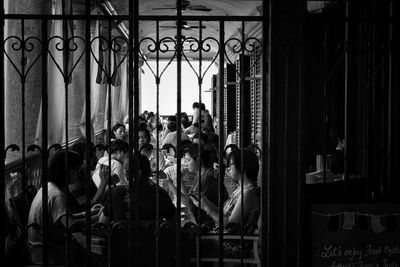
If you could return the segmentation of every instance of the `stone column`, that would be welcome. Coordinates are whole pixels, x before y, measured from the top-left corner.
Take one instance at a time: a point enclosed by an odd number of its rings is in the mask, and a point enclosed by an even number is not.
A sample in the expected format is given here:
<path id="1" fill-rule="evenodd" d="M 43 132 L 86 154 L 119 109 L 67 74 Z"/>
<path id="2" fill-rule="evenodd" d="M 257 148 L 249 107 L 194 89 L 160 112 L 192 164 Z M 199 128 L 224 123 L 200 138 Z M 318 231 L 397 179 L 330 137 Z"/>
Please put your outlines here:
<path id="1" fill-rule="evenodd" d="M 41 58 L 39 58 L 27 75 L 25 85 L 25 96 L 22 100 L 22 81 L 21 76 L 7 58 L 5 57 L 5 135 L 5 147 L 12 143 L 16 144 L 25 151 L 27 146 L 33 143 L 35 136 L 36 126 L 40 107 L 42 78 L 41 69 Z M 7 20 L 5 26 L 5 38 L 15 36 L 5 43 L 5 49 L 12 61 L 21 73 L 22 62 L 25 62 L 25 69 L 29 68 L 40 52 L 42 46 L 36 41 L 32 41 L 33 46 L 33 51 L 29 53 L 25 50 L 25 60 L 22 60 L 21 50 L 13 49 L 12 44 L 19 41 L 15 38 L 22 38 L 22 26 L 23 24 L 24 38 L 36 37 L 42 39 L 41 32 L 42 22 L 37 20 L 26 20 L 22 23 L 23 16 L 21 15 L 21 19 L 15 20 Z M 39 0 L 27 0 L 23 1 L 9 1 L 7 13 L 11 14 L 51 14 L 51 2 Z M 22 101 L 25 102 L 25 127 L 22 126 L 23 117 L 22 110 Z M 18 153 L 8 153 L 7 160 L 20 156 L 21 152 Z M 23 127 L 25 130 L 25 148 L 22 147 Z"/>

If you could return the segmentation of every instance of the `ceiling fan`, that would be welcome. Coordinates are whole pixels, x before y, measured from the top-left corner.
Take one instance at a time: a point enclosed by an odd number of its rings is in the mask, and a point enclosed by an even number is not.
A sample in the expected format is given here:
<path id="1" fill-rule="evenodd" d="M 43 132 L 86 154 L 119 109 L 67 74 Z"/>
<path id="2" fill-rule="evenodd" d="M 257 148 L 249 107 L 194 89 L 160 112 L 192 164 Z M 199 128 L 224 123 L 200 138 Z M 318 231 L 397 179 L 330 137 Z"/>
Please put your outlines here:
<path id="1" fill-rule="evenodd" d="M 183 30 L 188 30 L 201 28 L 200 27 L 199 25 L 189 25 L 188 26 L 187 21 L 182 21 L 181 28 Z M 177 27 L 177 23 L 176 21 L 175 25 L 163 25 L 159 26 L 160 28 L 169 29 L 176 29 Z M 206 27 L 205 25 L 201 25 L 202 30 L 203 29 L 207 28 Z"/>
<path id="2" fill-rule="evenodd" d="M 208 12 L 212 10 L 212 9 L 202 5 L 191 5 L 189 0 L 181 0 L 181 3 L 182 11 L 188 10 L 199 11 L 203 11 Z M 151 8 L 154 10 L 158 10 L 175 9 L 173 10 L 177 9 L 177 6 L 165 5 L 164 6 Z"/>

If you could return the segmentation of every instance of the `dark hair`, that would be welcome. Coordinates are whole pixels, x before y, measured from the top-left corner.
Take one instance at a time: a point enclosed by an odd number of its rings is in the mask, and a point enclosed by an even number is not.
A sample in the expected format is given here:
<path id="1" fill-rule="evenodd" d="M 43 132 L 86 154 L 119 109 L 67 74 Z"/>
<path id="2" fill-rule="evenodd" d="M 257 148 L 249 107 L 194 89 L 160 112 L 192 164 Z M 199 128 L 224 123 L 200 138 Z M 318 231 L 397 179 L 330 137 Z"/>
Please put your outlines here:
<path id="1" fill-rule="evenodd" d="M 63 149 L 57 151 L 50 160 L 48 167 L 48 182 L 52 182 L 61 188 L 64 186 L 66 179 L 65 166 L 66 156 L 67 154 L 68 169 L 72 169 L 79 166 L 83 164 L 82 157 L 78 153 L 71 151 L 65 152 L 67 151 Z"/>
<path id="2" fill-rule="evenodd" d="M 241 172 L 245 172 L 250 180 L 256 183 L 259 170 L 259 163 L 257 155 L 253 152 L 246 149 L 242 150 L 241 149 L 237 149 L 235 150 L 234 150 L 228 155 L 227 162 L 233 161 L 233 163 L 237 169 Z M 243 161 L 244 165 L 242 169 L 241 162 L 241 151 L 243 151 Z"/>
<path id="3" fill-rule="evenodd" d="M 213 144 L 209 143 L 210 144 L 206 144 L 201 151 L 200 156 L 202 163 L 203 164 L 207 167 L 209 167 L 213 166 L 213 163 L 218 161 L 218 152 L 216 148 Z"/>
<path id="4" fill-rule="evenodd" d="M 183 153 L 181 154 L 186 154 L 187 152 L 190 156 L 191 157 L 196 160 L 198 159 L 200 152 L 199 145 L 197 143 L 193 143 L 187 146 L 183 149 Z"/>
<path id="5" fill-rule="evenodd" d="M 150 161 L 149 160 L 146 156 L 142 154 L 137 154 L 139 155 L 135 155 L 134 160 L 138 157 L 138 168 L 139 166 L 138 175 L 138 179 L 135 179 L 135 184 L 137 181 L 139 188 L 143 188 L 143 187 L 148 181 L 148 179 L 151 175 L 152 174 Z"/>
<path id="6" fill-rule="evenodd" d="M 183 115 L 183 113 L 181 119 L 181 124 L 182 124 L 184 128 L 186 128 L 190 126 L 190 123 L 187 115 Z"/>
<path id="7" fill-rule="evenodd" d="M 139 128 L 138 132 L 144 132 L 146 137 L 150 140 L 151 136 L 150 138 L 150 132 L 146 127 L 144 128 Z"/>
<path id="8" fill-rule="evenodd" d="M 193 110 L 195 108 L 199 108 L 199 103 L 198 102 L 194 102 L 192 105 Z"/>
<path id="9" fill-rule="evenodd" d="M 167 150 L 169 152 L 170 149 L 172 148 L 176 156 L 176 149 L 174 145 L 170 144 L 165 144 L 162 146 L 162 150 Z"/>
<path id="10" fill-rule="evenodd" d="M 174 121 L 170 121 L 167 125 L 168 130 L 171 132 L 175 132 L 177 129 L 176 122 Z"/>
<path id="11" fill-rule="evenodd" d="M 203 141 L 205 145 L 206 144 L 209 142 L 209 138 L 207 134 L 202 132 L 198 133 L 200 132 L 196 132 L 194 136 L 192 137 L 192 141 L 197 138 Z"/>
<path id="12" fill-rule="evenodd" d="M 181 157 L 185 156 L 184 155 L 185 148 L 191 145 L 192 144 L 194 143 L 191 140 L 187 139 L 184 140 L 181 140 L 181 151 L 180 149 L 181 153 Z"/>
<path id="13" fill-rule="evenodd" d="M 154 112 L 150 111 L 148 114 L 148 118 L 150 118 L 154 116 L 155 116 Z"/>
<path id="14" fill-rule="evenodd" d="M 115 138 L 114 139 L 116 138 L 114 133 L 117 129 L 118 131 L 118 128 L 123 127 L 125 131 L 125 129 L 126 129 L 124 124 L 118 123 L 116 123 L 112 128 L 111 134 L 111 138 Z"/>
<path id="15" fill-rule="evenodd" d="M 111 147 L 110 154 L 112 154 L 119 151 L 122 152 L 127 153 L 129 149 L 129 147 L 128 143 L 122 140 L 117 139 L 111 143 Z"/>
<path id="16" fill-rule="evenodd" d="M 199 106 L 200 109 L 204 111 L 205 111 L 205 104 L 204 103 L 200 103 Z"/>
<path id="17" fill-rule="evenodd" d="M 86 143 L 85 139 L 81 138 L 80 138 L 69 147 L 69 150 L 77 153 L 82 157 L 80 158 L 84 159 L 86 152 Z M 94 155 L 94 150 L 95 152 L 94 146 L 95 145 L 91 142 L 89 142 L 89 156 L 91 159 Z"/>
<path id="18" fill-rule="evenodd" d="M 250 144 L 246 147 L 246 151 L 247 150 L 251 151 L 257 154 L 257 150 L 261 155 L 261 151 L 262 152 L 260 147 L 256 144 L 252 144 L 254 143 Z"/>
<path id="19" fill-rule="evenodd" d="M 168 116 L 167 120 L 170 122 L 176 122 L 176 116 Z"/>
<path id="20" fill-rule="evenodd" d="M 139 124 L 138 131 L 142 131 L 142 129 L 147 129 L 147 122 L 143 120 L 144 121 L 140 121 Z"/>
<path id="21" fill-rule="evenodd" d="M 183 150 L 184 154 L 189 153 L 190 157 L 191 157 L 195 160 L 197 160 L 200 156 L 201 162 L 202 165 L 206 167 L 211 167 L 218 157 L 217 151 L 214 145 L 210 144 L 205 145 L 203 149 L 200 152 L 200 145 L 196 143 L 192 143 L 184 148 Z"/>
<path id="22" fill-rule="evenodd" d="M 232 143 L 232 144 L 227 145 L 224 149 L 225 155 L 225 157 L 228 157 L 228 155 L 226 155 L 226 153 L 227 149 L 231 148 L 231 152 L 230 153 L 235 150 L 239 149 L 237 145 Z"/>
<path id="23" fill-rule="evenodd" d="M 218 147 L 219 143 L 219 135 L 215 133 L 212 132 L 208 134 L 209 142 L 213 144 L 217 147 Z"/>

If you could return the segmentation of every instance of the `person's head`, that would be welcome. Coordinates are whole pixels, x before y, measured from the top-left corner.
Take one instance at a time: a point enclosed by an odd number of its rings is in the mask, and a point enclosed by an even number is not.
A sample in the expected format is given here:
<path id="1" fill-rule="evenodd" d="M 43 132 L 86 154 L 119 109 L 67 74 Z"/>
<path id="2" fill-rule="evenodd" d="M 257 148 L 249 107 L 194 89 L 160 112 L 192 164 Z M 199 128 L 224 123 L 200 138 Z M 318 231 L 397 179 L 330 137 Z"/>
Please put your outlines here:
<path id="1" fill-rule="evenodd" d="M 84 163 L 82 167 L 85 168 L 86 162 L 86 143 L 85 139 L 80 139 L 74 143 L 70 148 L 70 150 L 79 154 L 83 160 Z M 94 144 L 91 142 L 89 142 L 89 166 L 92 171 L 95 169 L 97 161 L 97 156 L 96 158 Z"/>
<path id="2" fill-rule="evenodd" d="M 246 149 L 242 150 L 238 149 L 233 151 L 228 155 L 227 162 L 227 169 L 234 180 L 241 182 L 242 172 L 246 180 L 247 178 L 249 182 L 256 183 L 258 175 L 259 169 L 259 162 L 256 154 L 253 152 Z M 243 167 L 241 160 L 241 151 L 243 151 Z"/>
<path id="3" fill-rule="evenodd" d="M 218 147 L 219 145 L 219 135 L 215 133 L 212 132 L 208 134 L 208 136 L 209 142 L 215 145 L 215 147 Z"/>
<path id="4" fill-rule="evenodd" d="M 201 162 L 201 167 L 206 169 L 212 167 L 217 158 L 217 152 L 214 146 L 209 144 L 204 147 L 201 151 L 199 145 L 195 143 L 193 143 L 189 145 L 183 150 L 184 158 L 188 165 L 188 168 L 189 172 L 193 173 L 197 173 L 199 172 L 200 164 L 200 160 Z"/>
<path id="5" fill-rule="evenodd" d="M 150 158 L 151 154 L 153 150 L 153 146 L 149 143 L 145 143 L 147 144 L 143 144 L 139 150 L 140 154 L 144 155 L 149 158 Z"/>
<path id="6" fill-rule="evenodd" d="M 190 124 L 188 116 L 185 113 L 185 116 L 182 112 L 181 121 L 181 125 L 183 129 L 185 129 L 190 126 Z"/>
<path id="7" fill-rule="evenodd" d="M 171 132 L 175 132 L 177 130 L 176 123 L 175 121 L 170 121 L 167 126 L 168 130 Z"/>
<path id="8" fill-rule="evenodd" d="M 110 153 L 113 159 L 117 160 L 122 163 L 124 162 L 124 160 L 128 154 L 129 146 L 127 142 L 117 139 L 111 143 L 111 148 Z"/>
<path id="9" fill-rule="evenodd" d="M 113 139 L 117 139 L 124 140 L 125 136 L 125 125 L 120 123 L 116 123 L 112 128 L 112 137 Z"/>
<path id="10" fill-rule="evenodd" d="M 199 106 L 200 110 L 205 111 L 206 107 L 205 109 L 205 104 L 204 103 L 200 103 Z"/>
<path id="11" fill-rule="evenodd" d="M 162 150 L 165 150 L 167 154 L 175 157 L 176 155 L 176 148 L 171 144 L 165 144 L 162 146 Z"/>
<path id="12" fill-rule="evenodd" d="M 150 142 L 150 133 L 148 129 L 146 128 L 139 128 L 138 135 L 139 148 L 140 148 L 145 144 L 149 144 Z"/>
<path id="13" fill-rule="evenodd" d="M 194 102 L 192 105 L 193 110 L 198 109 L 200 106 L 198 102 Z"/>
<path id="14" fill-rule="evenodd" d="M 245 148 L 248 150 L 253 152 L 257 155 L 258 159 L 261 159 L 261 148 L 256 144 L 250 144 Z"/>
<path id="15" fill-rule="evenodd" d="M 135 154 L 133 158 L 133 162 L 138 159 L 138 179 L 134 179 L 135 183 L 138 183 L 139 187 L 143 187 L 141 186 L 148 181 L 148 179 L 151 175 L 151 167 L 149 159 L 144 155 L 142 154 Z M 126 160 L 124 164 L 125 176 L 129 178 L 129 160 Z"/>
<path id="16" fill-rule="evenodd" d="M 181 152 L 180 156 L 183 157 L 184 157 L 184 152 L 186 148 L 190 146 L 193 142 L 192 141 L 188 139 L 183 139 L 185 140 L 181 140 L 180 150 Z"/>
<path id="17" fill-rule="evenodd" d="M 175 116 L 171 115 L 173 116 L 168 116 L 167 120 L 169 121 L 167 122 L 176 122 L 177 118 L 176 120 L 176 116 Z"/>
<path id="18" fill-rule="evenodd" d="M 203 146 L 209 142 L 208 135 L 206 133 L 200 132 L 201 133 L 197 132 L 196 133 L 192 138 L 192 142 L 194 143 L 201 144 L 201 146 Z"/>
<path id="19" fill-rule="evenodd" d="M 71 151 L 67 151 L 63 149 L 57 151 L 52 157 L 49 162 L 48 169 L 48 181 L 53 183 L 57 185 L 61 189 L 63 189 L 66 181 L 70 184 L 74 183 L 78 180 L 79 176 L 79 172 L 83 161 L 81 157 L 78 153 Z M 67 158 L 68 165 L 67 171 L 67 175 L 65 171 L 66 156 Z"/>

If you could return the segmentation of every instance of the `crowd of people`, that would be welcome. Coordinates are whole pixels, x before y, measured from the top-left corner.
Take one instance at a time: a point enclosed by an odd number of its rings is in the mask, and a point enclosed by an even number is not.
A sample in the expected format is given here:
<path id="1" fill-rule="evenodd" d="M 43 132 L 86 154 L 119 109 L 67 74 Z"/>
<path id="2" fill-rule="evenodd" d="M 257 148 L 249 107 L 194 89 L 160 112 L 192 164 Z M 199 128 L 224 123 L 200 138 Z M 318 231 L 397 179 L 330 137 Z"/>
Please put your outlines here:
<path id="1" fill-rule="evenodd" d="M 87 224 L 87 220 L 85 212 L 90 202 L 91 222 L 106 226 L 129 219 L 132 192 L 137 192 L 133 199 L 137 204 L 133 212 L 142 221 L 158 223 L 172 230 L 176 225 L 176 212 L 182 208 L 176 206 L 176 195 L 181 194 L 182 204 L 196 217 L 196 224 L 208 231 L 214 231 L 219 227 L 228 228 L 232 231 L 253 231 L 260 214 L 260 189 L 257 183 L 259 168 L 259 160 L 253 146 L 242 150 L 231 143 L 228 148 L 230 152 L 226 155 L 218 155 L 218 137 L 215 133 L 210 114 L 206 110 L 203 104 L 193 103 L 193 121 L 189 121 L 187 114 L 181 113 L 181 137 L 178 145 L 176 116 L 171 116 L 165 121 L 159 121 L 154 113 L 145 111 L 140 117 L 138 133 L 139 151 L 133 153 L 134 161 L 138 163 L 137 177 L 129 177 L 129 147 L 126 139 L 128 128 L 127 121 L 115 124 L 112 129 L 111 143 L 101 156 L 98 152 L 99 147 L 91 145 L 89 158 L 85 153 L 85 141 L 76 142 L 69 150 L 58 150 L 49 162 L 47 207 L 49 216 L 48 224 L 49 236 L 48 250 L 50 263 L 63 263 L 65 256 L 65 242 L 63 236 L 66 231 L 76 231 Z M 31 262 L 41 264 L 42 236 L 43 225 L 42 218 L 42 189 L 40 189 L 33 200 L 29 214 L 28 225 L 28 239 Z M 220 191 L 218 176 L 218 165 L 219 157 L 224 157 L 226 164 L 226 175 L 230 176 L 237 186 L 230 196 L 225 186 Z M 82 253 L 78 244 L 71 239 L 70 253 Z M 223 221 L 219 222 L 219 213 L 218 204 L 221 199 L 223 204 Z M 181 173 L 181 188 L 177 188 L 177 171 Z M 170 257 L 163 266 L 173 265 L 174 258 Z M 90 189 L 85 188 L 88 178 L 91 185 Z M 119 255 L 118 259 L 128 259 L 127 255 Z M 181 161 L 181 169 L 177 170 L 177 161 Z M 87 167 L 89 165 L 90 177 L 86 177 Z M 205 244 L 214 251 L 213 244 Z M 72 257 L 79 262 L 83 257 Z M 133 187 L 128 185 L 133 181 Z M 179 147 L 181 153 L 176 152 Z"/>

